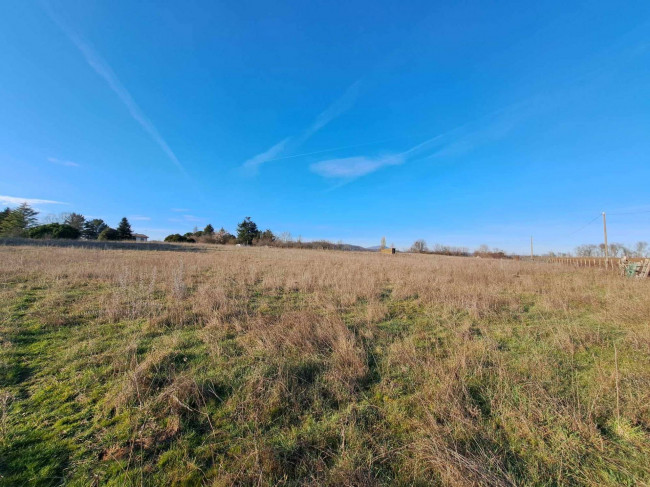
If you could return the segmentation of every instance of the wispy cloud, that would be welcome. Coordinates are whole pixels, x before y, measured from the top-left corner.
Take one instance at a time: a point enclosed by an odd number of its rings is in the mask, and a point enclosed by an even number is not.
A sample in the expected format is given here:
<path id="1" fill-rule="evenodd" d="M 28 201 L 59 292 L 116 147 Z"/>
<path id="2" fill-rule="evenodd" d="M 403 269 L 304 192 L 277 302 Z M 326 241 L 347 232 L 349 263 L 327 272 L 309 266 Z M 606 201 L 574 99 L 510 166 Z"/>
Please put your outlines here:
<path id="1" fill-rule="evenodd" d="M 310 165 L 311 171 L 325 178 L 338 179 L 344 184 L 388 166 L 400 165 L 413 160 L 423 160 L 436 157 L 458 156 L 470 151 L 480 145 L 505 137 L 517 124 L 520 120 L 526 116 L 532 103 L 522 102 L 492 113 L 475 123 L 469 123 L 429 138 L 402 152 L 380 156 L 358 156 L 323 160 Z"/>
<path id="2" fill-rule="evenodd" d="M 26 203 L 30 205 L 42 205 L 46 204 L 67 205 L 68 203 L 58 201 L 42 199 L 34 198 L 17 197 L 4 195 L 0 195 L 0 203 L 7 205 L 19 205 L 23 203 Z"/>
<path id="3" fill-rule="evenodd" d="M 358 96 L 360 87 L 360 81 L 355 81 L 346 91 L 343 95 L 318 116 L 311 126 L 306 131 L 302 136 L 301 142 L 303 142 L 336 118 L 344 113 L 352 107 Z"/>
<path id="4" fill-rule="evenodd" d="M 206 218 L 196 216 L 194 215 L 184 214 L 186 215 L 182 215 L 182 218 L 170 218 L 169 221 L 172 222 L 198 222 L 206 220 L 204 219 Z"/>
<path id="5" fill-rule="evenodd" d="M 311 171 L 325 178 L 354 179 L 373 172 L 385 166 L 399 165 L 405 163 L 405 158 L 400 154 L 395 155 L 375 157 L 367 157 L 361 156 L 326 160 L 315 163 L 310 166 Z"/>
<path id="6" fill-rule="evenodd" d="M 294 150 L 301 146 L 303 143 L 328 124 L 351 108 L 358 96 L 361 81 L 357 81 L 348 88 L 343 95 L 317 116 L 310 126 L 299 135 L 287 137 L 263 152 L 254 156 L 243 163 L 242 167 L 254 173 L 263 164 L 276 159 L 288 150 Z"/>
<path id="7" fill-rule="evenodd" d="M 129 216 L 129 219 L 135 221 L 150 221 L 151 219 L 151 217 L 139 215 L 132 215 L 134 216 Z"/>
<path id="8" fill-rule="evenodd" d="M 443 139 L 443 135 L 437 135 L 400 153 L 377 156 L 357 156 L 342 158 L 329 159 L 313 163 L 309 166 L 311 171 L 323 177 L 331 179 L 340 179 L 345 184 L 360 177 L 367 175 L 387 166 L 401 165 L 419 155 L 430 150 L 437 145 L 441 143 Z"/>
<path id="9" fill-rule="evenodd" d="M 264 152 L 257 155 L 249 159 L 244 163 L 244 167 L 249 168 L 256 168 L 260 165 L 273 159 L 280 155 L 284 150 L 291 138 L 286 138 L 273 146 Z"/>
<path id="10" fill-rule="evenodd" d="M 125 106 L 134 120 L 140 124 L 141 126 L 174 164 L 186 175 L 186 171 L 180 162 L 177 157 L 153 124 L 145 115 L 136 103 L 128 91 L 122 84 L 116 74 L 104 59 L 92 48 L 90 44 L 74 31 L 63 21 L 59 15 L 55 13 L 48 3 L 44 3 L 50 16 L 53 20 L 82 54 L 88 64 L 107 84 Z"/>
<path id="11" fill-rule="evenodd" d="M 203 220 L 203 218 L 192 215 L 183 215 L 183 217 L 186 221 L 197 222 Z"/>
<path id="12" fill-rule="evenodd" d="M 529 107 L 526 103 L 521 103 L 489 115 L 482 120 L 480 124 L 464 126 L 440 136 L 437 149 L 429 153 L 425 158 L 459 156 L 465 154 L 480 146 L 506 137 L 527 114 Z M 431 149 L 435 147 L 430 145 L 426 149 Z"/>
<path id="13" fill-rule="evenodd" d="M 77 163 L 72 161 L 66 160 L 61 160 L 57 158 L 52 157 L 48 157 L 47 160 L 51 163 L 69 167 L 80 167 L 80 164 Z"/>

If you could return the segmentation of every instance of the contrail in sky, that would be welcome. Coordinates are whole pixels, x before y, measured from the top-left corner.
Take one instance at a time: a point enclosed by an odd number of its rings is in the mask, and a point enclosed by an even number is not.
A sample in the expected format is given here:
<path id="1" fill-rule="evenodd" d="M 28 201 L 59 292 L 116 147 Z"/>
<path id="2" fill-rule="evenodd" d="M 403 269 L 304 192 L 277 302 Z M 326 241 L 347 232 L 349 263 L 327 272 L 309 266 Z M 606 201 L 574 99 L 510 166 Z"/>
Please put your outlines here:
<path id="1" fill-rule="evenodd" d="M 146 116 L 139 107 L 128 91 L 122 84 L 116 74 L 108 64 L 90 45 L 90 44 L 68 26 L 64 22 L 53 10 L 48 3 L 44 3 L 45 7 L 49 15 L 52 19 L 83 55 L 86 61 L 89 65 L 109 86 L 125 106 L 134 120 L 139 123 L 142 127 L 183 174 L 187 176 L 187 172 L 177 157 L 153 124 Z"/>
<path id="2" fill-rule="evenodd" d="M 267 162 L 278 159 L 280 155 L 288 150 L 295 149 L 333 120 L 341 115 L 352 107 L 359 93 L 360 81 L 355 81 L 345 92 L 342 96 L 321 113 L 318 116 L 306 130 L 299 135 L 288 137 L 277 143 L 265 151 L 249 159 L 243 163 L 242 167 L 255 170 L 261 165 Z"/>

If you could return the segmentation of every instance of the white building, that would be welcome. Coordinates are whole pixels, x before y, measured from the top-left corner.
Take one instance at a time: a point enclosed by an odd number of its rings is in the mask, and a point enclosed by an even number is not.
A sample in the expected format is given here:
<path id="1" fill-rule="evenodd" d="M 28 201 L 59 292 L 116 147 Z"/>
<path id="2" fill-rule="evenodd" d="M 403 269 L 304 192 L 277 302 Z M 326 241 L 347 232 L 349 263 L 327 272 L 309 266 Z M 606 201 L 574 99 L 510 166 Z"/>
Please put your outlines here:
<path id="1" fill-rule="evenodd" d="M 135 233 L 133 236 L 136 242 L 147 242 L 148 238 L 149 237 L 143 234 L 139 234 Z"/>

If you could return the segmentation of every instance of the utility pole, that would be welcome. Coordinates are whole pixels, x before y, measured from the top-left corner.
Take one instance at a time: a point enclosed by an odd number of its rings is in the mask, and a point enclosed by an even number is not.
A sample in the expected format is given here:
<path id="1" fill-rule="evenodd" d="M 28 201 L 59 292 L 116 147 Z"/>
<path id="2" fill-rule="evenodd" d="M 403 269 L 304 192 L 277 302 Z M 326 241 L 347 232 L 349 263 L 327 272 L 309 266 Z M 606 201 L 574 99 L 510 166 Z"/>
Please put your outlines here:
<path id="1" fill-rule="evenodd" d="M 533 243 L 533 238 L 531 235 L 530 240 L 531 256 L 531 260 L 534 260 Z"/>
<path id="2" fill-rule="evenodd" d="M 605 212 L 602 212 L 603 220 L 604 231 L 605 259 L 605 266 L 607 270 L 608 268 L 608 250 L 607 231 L 606 220 L 606 216 Z"/>

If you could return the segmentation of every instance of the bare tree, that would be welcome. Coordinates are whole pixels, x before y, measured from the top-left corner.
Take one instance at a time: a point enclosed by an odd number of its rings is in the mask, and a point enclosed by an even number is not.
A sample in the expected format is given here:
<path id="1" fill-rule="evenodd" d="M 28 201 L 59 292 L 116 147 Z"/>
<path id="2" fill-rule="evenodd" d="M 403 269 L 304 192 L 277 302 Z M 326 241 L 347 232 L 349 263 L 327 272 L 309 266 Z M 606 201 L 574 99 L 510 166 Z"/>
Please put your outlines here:
<path id="1" fill-rule="evenodd" d="M 427 247 L 425 240 L 421 239 L 415 241 L 411 247 L 411 251 L 414 252 L 425 252 L 428 250 Z"/>
<path id="2" fill-rule="evenodd" d="M 64 224 L 66 221 L 73 213 L 66 212 L 62 212 L 58 214 L 50 213 L 46 215 L 46 216 L 42 218 L 42 222 L 46 224 L 55 223 Z"/>
<path id="3" fill-rule="evenodd" d="M 606 244 L 602 243 L 598 245 L 598 255 L 601 256 L 605 256 L 605 245 Z"/>
<path id="4" fill-rule="evenodd" d="M 617 257 L 625 255 L 629 256 L 633 253 L 622 243 L 612 242 L 609 246 L 609 257 Z"/>
<path id="5" fill-rule="evenodd" d="M 285 243 L 293 241 L 292 240 L 292 236 L 290 232 L 286 232 L 286 231 L 280 234 L 278 238 L 281 242 Z"/>
<path id="6" fill-rule="evenodd" d="M 598 251 L 597 245 L 592 244 L 584 244 L 579 246 L 575 250 L 576 256 L 583 257 L 591 257 L 596 255 Z"/>
<path id="7" fill-rule="evenodd" d="M 635 248 L 635 253 L 636 257 L 645 257 L 649 254 L 647 254 L 648 250 L 648 243 L 644 241 L 640 241 L 636 243 Z"/>

